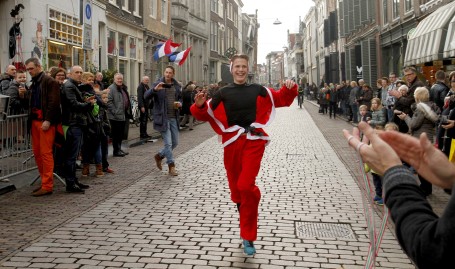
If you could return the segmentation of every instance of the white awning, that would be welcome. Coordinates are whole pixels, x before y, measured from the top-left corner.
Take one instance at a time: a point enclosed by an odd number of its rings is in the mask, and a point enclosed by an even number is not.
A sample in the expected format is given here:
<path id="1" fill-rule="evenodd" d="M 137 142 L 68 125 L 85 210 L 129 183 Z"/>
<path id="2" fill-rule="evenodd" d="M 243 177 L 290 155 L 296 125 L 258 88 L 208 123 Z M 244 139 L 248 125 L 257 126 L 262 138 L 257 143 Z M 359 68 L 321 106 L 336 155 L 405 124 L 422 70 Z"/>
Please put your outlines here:
<path id="1" fill-rule="evenodd" d="M 446 58 L 455 57 L 455 14 L 449 24 L 446 40 L 444 48 L 444 55 L 443 53 L 444 58 Z"/>
<path id="2" fill-rule="evenodd" d="M 409 38 L 404 62 L 405 66 L 424 63 L 443 59 L 443 51 L 446 39 L 448 25 L 450 20 L 453 18 L 455 11 L 455 1 L 454 1 L 439 8 L 420 22 Z"/>

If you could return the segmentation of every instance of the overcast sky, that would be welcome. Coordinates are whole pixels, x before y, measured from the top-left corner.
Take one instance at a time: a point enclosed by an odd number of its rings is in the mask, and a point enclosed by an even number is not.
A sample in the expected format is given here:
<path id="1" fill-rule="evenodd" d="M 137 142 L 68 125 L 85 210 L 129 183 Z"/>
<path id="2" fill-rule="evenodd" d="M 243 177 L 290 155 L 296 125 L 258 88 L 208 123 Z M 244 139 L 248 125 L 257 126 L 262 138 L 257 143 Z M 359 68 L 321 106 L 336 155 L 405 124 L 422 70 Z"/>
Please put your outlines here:
<path id="1" fill-rule="evenodd" d="M 242 12 L 250 14 L 254 14 L 256 9 L 258 10 L 258 18 L 260 25 L 259 31 L 258 54 L 258 64 L 262 64 L 266 62 L 265 58 L 268 53 L 272 51 L 283 51 L 283 46 L 287 45 L 287 30 L 289 29 L 291 34 L 298 32 L 299 15 L 302 21 L 313 4 L 315 3 L 311 0 L 242 0 L 244 7 L 242 8 Z M 280 25 L 273 25 L 273 22 L 277 19 L 283 23 Z"/>

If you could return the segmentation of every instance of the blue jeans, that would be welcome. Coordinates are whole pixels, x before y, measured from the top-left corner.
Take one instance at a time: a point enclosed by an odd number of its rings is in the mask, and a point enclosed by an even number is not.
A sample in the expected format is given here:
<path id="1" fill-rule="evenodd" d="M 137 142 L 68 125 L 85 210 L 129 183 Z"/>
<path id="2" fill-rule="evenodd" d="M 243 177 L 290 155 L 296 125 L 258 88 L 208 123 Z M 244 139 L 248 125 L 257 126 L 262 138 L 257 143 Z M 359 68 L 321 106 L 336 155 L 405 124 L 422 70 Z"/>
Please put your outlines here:
<path id="1" fill-rule="evenodd" d="M 164 144 L 164 148 L 159 151 L 159 155 L 164 156 L 166 159 L 166 163 L 169 164 L 174 163 L 174 159 L 173 157 L 172 150 L 176 148 L 178 144 L 179 140 L 179 126 L 178 122 L 176 118 L 170 118 L 167 123 L 168 127 L 166 131 L 162 131 L 161 134 L 163 138 Z"/>
<path id="2" fill-rule="evenodd" d="M 66 136 L 64 147 L 64 152 L 65 178 L 68 185 L 73 185 L 76 179 L 76 160 L 81 149 L 82 139 L 83 133 L 80 127 L 76 126 L 70 126 L 67 131 Z"/>

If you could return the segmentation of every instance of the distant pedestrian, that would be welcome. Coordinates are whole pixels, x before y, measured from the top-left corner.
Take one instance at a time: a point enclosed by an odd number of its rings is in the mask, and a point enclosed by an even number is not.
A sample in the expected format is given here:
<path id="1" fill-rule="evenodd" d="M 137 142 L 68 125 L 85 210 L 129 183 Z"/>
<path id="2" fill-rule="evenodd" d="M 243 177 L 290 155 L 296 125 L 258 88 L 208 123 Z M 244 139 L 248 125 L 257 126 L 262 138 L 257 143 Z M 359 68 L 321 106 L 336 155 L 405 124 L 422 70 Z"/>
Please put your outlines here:
<path id="1" fill-rule="evenodd" d="M 123 157 L 129 154 L 128 152 L 124 152 L 121 147 L 123 139 L 127 138 L 129 125 L 128 124 L 129 119 L 132 119 L 132 110 L 129 96 L 127 86 L 123 82 L 123 74 L 119 73 L 114 75 L 114 83 L 107 88 L 109 89 L 107 107 L 108 115 L 111 127 L 112 140 L 113 150 L 113 157 Z"/>
<path id="2" fill-rule="evenodd" d="M 290 106 L 297 95 L 297 86 L 295 82 L 288 79 L 278 91 L 270 90 L 257 84 L 248 84 L 248 55 L 234 55 L 231 59 L 231 72 L 233 76 L 234 83 L 220 89 L 211 100 L 207 101 L 207 94 L 203 92 L 198 93 L 195 99 L 195 103 L 191 108 L 191 112 L 198 120 L 209 121 L 216 133 L 222 136 L 224 151 L 224 162 L 231 194 L 231 200 L 237 204 L 240 216 L 240 235 L 243 240 L 244 254 L 253 256 L 256 252 L 254 242 L 257 238 L 257 232 L 258 210 L 261 194 L 259 189 L 256 185 L 256 177 L 260 169 L 261 162 L 267 142 L 270 138 L 263 128 L 269 125 L 274 116 L 276 107 Z"/>
<path id="3" fill-rule="evenodd" d="M 152 98 L 154 103 L 153 116 L 154 129 L 160 132 L 163 138 L 164 146 L 154 157 L 157 166 L 159 170 L 162 170 L 162 161 L 165 157 L 169 170 L 169 175 L 174 176 L 178 176 L 175 166 L 175 162 L 172 151 L 176 148 L 179 142 L 179 109 L 181 106 L 181 87 L 177 80 L 174 79 L 175 71 L 174 66 L 166 66 L 164 76 L 157 81 L 156 81 L 146 93 L 145 98 Z"/>
<path id="4" fill-rule="evenodd" d="M 140 115 L 140 138 L 146 139 L 150 139 L 151 137 L 147 132 L 147 126 L 150 100 L 149 99 L 145 99 L 144 95 L 146 91 L 150 88 L 149 83 L 150 83 L 150 79 L 148 76 L 144 76 L 141 81 L 138 87 L 137 88 L 137 98 Z"/>

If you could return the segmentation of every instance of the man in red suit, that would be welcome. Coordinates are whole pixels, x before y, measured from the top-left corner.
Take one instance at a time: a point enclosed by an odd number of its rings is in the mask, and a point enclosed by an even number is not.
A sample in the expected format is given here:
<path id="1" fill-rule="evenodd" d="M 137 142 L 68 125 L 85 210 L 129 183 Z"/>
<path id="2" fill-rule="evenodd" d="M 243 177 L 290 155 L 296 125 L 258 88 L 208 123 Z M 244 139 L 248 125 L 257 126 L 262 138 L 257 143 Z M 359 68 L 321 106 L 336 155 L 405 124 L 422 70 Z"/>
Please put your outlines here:
<path id="1" fill-rule="evenodd" d="M 286 81 L 279 91 L 272 91 L 260 85 L 247 83 L 249 58 L 245 55 L 234 55 L 231 59 L 231 72 L 235 82 L 222 88 L 213 95 L 212 99 L 207 101 L 207 95 L 203 92 L 198 93 L 195 98 L 195 102 L 191 108 L 191 113 L 197 120 L 208 121 L 217 134 L 222 135 L 222 141 L 224 149 L 224 162 L 231 194 L 231 200 L 237 204 L 240 216 L 240 234 L 243 240 L 244 253 L 250 256 L 256 253 L 254 242 L 257 238 L 257 231 L 258 209 L 261 192 L 254 182 L 259 171 L 262 157 L 266 146 L 270 139 L 263 128 L 269 125 L 275 116 L 275 107 L 290 106 L 297 95 L 297 85 L 291 80 Z"/>

